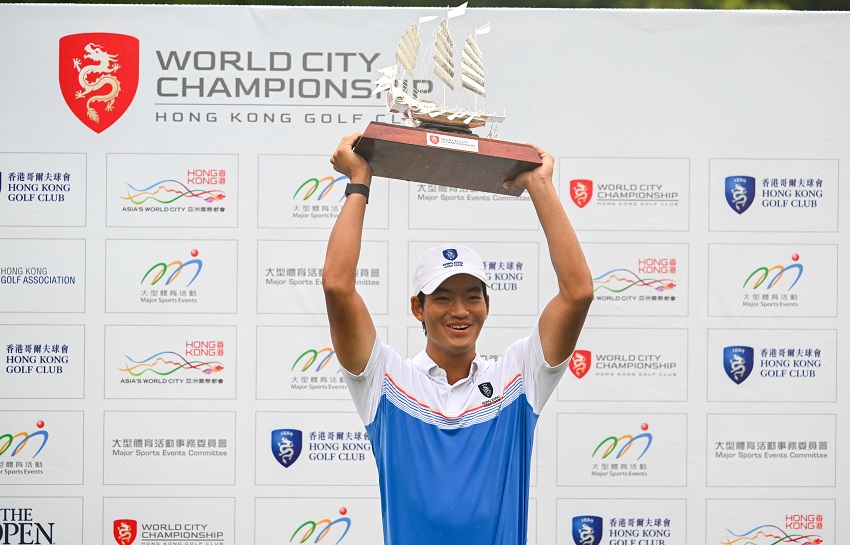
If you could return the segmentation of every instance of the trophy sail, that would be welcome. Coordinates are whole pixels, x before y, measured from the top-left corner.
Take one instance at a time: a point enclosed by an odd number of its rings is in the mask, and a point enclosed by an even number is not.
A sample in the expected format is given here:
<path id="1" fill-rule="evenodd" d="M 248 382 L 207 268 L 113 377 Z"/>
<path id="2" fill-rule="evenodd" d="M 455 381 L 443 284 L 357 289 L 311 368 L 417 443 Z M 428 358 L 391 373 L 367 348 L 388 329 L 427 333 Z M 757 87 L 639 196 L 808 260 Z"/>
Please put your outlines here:
<path id="1" fill-rule="evenodd" d="M 402 37 L 396 52 L 395 57 L 400 64 L 413 76 L 421 44 L 421 41 L 417 25 L 412 25 Z"/>
<path id="2" fill-rule="evenodd" d="M 463 87 L 482 97 L 486 96 L 486 92 L 484 85 L 483 54 L 475 42 L 474 36 L 470 35 L 466 40 L 462 53 L 461 60 L 461 78 Z"/>
<path id="3" fill-rule="evenodd" d="M 435 41 L 435 51 L 433 57 L 435 65 L 435 74 L 445 85 L 454 91 L 454 64 L 453 60 L 454 44 L 445 19 L 440 23 Z"/>

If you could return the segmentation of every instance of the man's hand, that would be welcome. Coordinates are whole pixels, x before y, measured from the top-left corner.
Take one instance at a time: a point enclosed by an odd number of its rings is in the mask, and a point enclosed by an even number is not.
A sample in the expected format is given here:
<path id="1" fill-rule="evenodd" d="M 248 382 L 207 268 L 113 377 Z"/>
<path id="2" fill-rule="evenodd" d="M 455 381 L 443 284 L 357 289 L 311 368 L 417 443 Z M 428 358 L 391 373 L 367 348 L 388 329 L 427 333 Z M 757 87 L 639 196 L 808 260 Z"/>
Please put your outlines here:
<path id="1" fill-rule="evenodd" d="M 553 175 L 554 157 L 534 144 L 527 143 L 538 152 L 544 164 L 532 170 L 521 173 L 516 179 L 503 182 L 504 187 L 508 189 L 527 189 L 530 191 L 543 185 L 551 184 Z"/>
<path id="2" fill-rule="evenodd" d="M 357 183 L 369 186 L 371 182 L 372 174 L 372 169 L 363 157 L 353 151 L 353 147 L 362 135 L 362 133 L 355 133 L 342 139 L 338 147 L 334 152 L 330 160 L 333 166 L 334 170 L 349 177 L 352 183 Z"/>

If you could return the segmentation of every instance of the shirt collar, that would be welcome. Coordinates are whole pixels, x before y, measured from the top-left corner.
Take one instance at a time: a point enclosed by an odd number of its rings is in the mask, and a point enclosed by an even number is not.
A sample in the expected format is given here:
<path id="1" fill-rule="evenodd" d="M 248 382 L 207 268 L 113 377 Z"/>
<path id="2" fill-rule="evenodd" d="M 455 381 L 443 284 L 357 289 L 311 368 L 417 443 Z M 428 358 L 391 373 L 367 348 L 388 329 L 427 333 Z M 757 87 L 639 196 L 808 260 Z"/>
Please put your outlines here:
<path id="1" fill-rule="evenodd" d="M 411 360 L 411 363 L 419 370 L 433 379 L 446 381 L 446 372 L 436 364 L 428 355 L 424 349 Z M 474 381 L 483 365 L 483 361 L 477 351 L 471 365 L 468 377 L 458 382 L 458 384 L 470 380 Z"/>

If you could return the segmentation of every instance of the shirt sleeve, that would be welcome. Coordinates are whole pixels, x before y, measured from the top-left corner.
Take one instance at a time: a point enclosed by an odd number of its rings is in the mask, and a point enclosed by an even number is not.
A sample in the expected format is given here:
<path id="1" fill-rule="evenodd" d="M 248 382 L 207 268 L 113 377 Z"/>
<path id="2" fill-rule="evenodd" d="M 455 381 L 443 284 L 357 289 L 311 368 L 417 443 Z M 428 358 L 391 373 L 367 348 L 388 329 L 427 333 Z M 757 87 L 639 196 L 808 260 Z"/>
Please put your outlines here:
<path id="1" fill-rule="evenodd" d="M 370 357 L 364 370 L 361 374 L 355 375 L 340 366 L 340 371 L 348 389 L 357 411 L 365 426 L 370 424 L 376 415 L 382 392 L 383 378 L 387 368 L 387 362 L 393 357 L 400 357 L 376 335 L 375 342 Z"/>
<path id="2" fill-rule="evenodd" d="M 552 367 L 545 361 L 537 323 L 535 323 L 531 335 L 514 343 L 508 350 L 513 351 L 522 376 L 524 388 L 528 402 L 536 414 L 540 414 L 544 405 L 554 391 L 568 366 L 565 360 Z"/>

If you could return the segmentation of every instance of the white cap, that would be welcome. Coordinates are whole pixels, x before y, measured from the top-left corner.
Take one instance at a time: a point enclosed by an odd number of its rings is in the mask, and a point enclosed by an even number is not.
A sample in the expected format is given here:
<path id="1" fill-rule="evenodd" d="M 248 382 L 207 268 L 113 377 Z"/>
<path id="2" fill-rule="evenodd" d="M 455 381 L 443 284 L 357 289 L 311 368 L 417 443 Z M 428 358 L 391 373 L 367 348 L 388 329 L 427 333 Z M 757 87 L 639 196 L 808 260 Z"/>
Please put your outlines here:
<path id="1" fill-rule="evenodd" d="M 468 274 L 482 280 L 487 286 L 488 282 L 482 259 L 475 251 L 465 246 L 457 244 L 444 244 L 429 249 L 420 256 L 414 272 L 412 287 L 414 296 L 420 292 L 427 295 L 433 293 L 445 279 L 458 274 Z"/>

